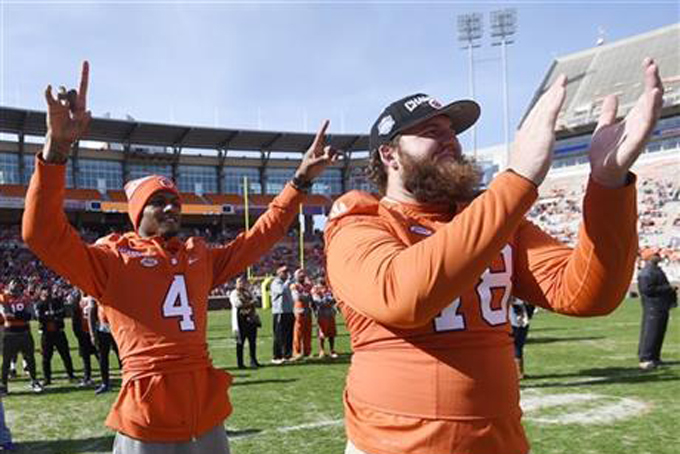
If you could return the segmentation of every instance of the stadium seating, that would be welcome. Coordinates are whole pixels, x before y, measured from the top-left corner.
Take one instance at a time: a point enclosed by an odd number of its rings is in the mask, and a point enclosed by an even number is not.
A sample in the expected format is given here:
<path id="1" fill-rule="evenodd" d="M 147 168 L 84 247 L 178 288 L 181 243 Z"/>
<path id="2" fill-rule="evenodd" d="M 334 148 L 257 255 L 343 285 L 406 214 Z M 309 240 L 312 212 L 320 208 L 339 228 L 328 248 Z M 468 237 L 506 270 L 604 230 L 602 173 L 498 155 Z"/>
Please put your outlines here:
<path id="1" fill-rule="evenodd" d="M 209 204 L 209 202 L 202 197 L 196 194 L 187 192 L 182 192 L 181 195 L 180 193 L 183 204 L 195 204 L 200 205 Z"/>
<path id="2" fill-rule="evenodd" d="M 0 185 L 0 196 L 9 197 L 24 197 L 26 193 L 27 187 L 22 185 Z"/>
<path id="3" fill-rule="evenodd" d="M 243 205 L 243 199 L 241 196 L 233 194 L 205 194 L 203 197 L 209 201 L 214 204 L 221 205 L 229 205 L 227 204 L 236 205 Z"/>
<path id="4" fill-rule="evenodd" d="M 91 189 L 66 189 L 66 199 L 71 200 L 101 200 L 102 198 L 101 194 L 97 190 Z"/>
<path id="5" fill-rule="evenodd" d="M 110 201 L 119 202 L 127 202 L 127 199 L 124 191 L 120 190 L 109 190 L 108 192 L 107 190 L 107 195 Z"/>

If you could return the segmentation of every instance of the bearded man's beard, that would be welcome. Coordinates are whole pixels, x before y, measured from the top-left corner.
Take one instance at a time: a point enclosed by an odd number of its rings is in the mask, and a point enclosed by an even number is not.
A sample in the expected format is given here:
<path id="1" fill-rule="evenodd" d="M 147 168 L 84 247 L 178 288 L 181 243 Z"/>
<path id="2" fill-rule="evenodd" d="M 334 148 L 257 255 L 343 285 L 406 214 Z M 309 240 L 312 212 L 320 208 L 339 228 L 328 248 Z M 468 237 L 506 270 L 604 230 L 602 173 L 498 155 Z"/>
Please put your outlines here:
<path id="1" fill-rule="evenodd" d="M 400 159 L 403 169 L 402 178 L 404 186 L 414 197 L 419 203 L 428 204 L 441 204 L 453 207 L 458 203 L 470 202 L 477 194 L 482 174 L 474 159 L 467 158 L 462 155 L 454 160 L 448 159 L 437 162 L 427 160 L 422 162 L 415 159 L 399 150 Z"/>

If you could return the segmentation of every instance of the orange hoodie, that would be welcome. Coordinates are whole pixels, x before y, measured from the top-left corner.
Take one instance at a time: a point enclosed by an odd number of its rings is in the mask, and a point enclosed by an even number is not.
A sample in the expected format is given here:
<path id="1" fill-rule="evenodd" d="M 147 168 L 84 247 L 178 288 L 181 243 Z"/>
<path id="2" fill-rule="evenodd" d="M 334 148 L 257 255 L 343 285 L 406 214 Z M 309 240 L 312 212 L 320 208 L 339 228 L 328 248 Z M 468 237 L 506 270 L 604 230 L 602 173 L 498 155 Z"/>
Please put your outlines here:
<path id="1" fill-rule="evenodd" d="M 45 264 L 100 302 L 119 347 L 124 371 L 121 391 L 107 419 L 108 426 L 133 438 L 153 442 L 173 442 L 186 441 L 199 436 L 221 423 L 232 412 L 227 392 L 232 379 L 230 375 L 213 367 L 206 340 L 208 296 L 211 289 L 236 275 L 270 249 L 285 233 L 304 195 L 288 184 L 252 228 L 224 246 L 211 249 L 199 238 L 165 240 L 160 237 L 143 238 L 132 232 L 123 235 L 113 234 L 99 240 L 93 245 L 86 245 L 69 223 L 63 211 L 65 165 L 46 164 L 39 157 L 28 189 L 23 220 L 23 238 L 30 248 Z"/>
<path id="2" fill-rule="evenodd" d="M 349 439 L 360 449 L 373 454 L 526 454 L 529 448 L 520 421 L 519 395 L 508 320 L 508 298 L 513 295 L 553 311 L 577 316 L 604 315 L 614 310 L 622 300 L 632 276 L 637 246 L 635 188 L 633 184 L 620 189 L 606 189 L 590 181 L 584 201 L 584 222 L 580 231 L 578 245 L 572 250 L 553 239 L 523 218 L 537 196 L 535 185 L 510 171 L 497 176 L 486 192 L 455 214 L 438 207 L 407 205 L 353 191 L 336 200 L 325 233 L 329 284 L 346 319 L 354 352 L 345 391 L 345 419 Z"/>

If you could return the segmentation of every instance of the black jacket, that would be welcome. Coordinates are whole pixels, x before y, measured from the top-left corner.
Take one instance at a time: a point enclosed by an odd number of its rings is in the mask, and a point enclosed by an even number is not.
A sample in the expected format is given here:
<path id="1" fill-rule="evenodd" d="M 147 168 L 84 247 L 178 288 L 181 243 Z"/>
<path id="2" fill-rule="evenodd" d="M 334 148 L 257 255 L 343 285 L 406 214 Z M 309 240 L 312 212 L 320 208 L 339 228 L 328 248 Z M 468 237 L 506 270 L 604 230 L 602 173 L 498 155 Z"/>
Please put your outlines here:
<path id="1" fill-rule="evenodd" d="M 645 266 L 640 271 L 638 275 L 638 288 L 644 305 L 661 310 L 667 310 L 676 305 L 677 301 L 677 296 L 676 291 L 670 284 L 664 272 L 658 265 L 648 261 Z"/>
<path id="2" fill-rule="evenodd" d="M 48 297 L 46 301 L 39 300 L 35 307 L 37 317 L 40 327 L 40 332 L 54 332 L 63 330 L 64 328 L 65 309 L 63 301 L 59 298 Z"/>

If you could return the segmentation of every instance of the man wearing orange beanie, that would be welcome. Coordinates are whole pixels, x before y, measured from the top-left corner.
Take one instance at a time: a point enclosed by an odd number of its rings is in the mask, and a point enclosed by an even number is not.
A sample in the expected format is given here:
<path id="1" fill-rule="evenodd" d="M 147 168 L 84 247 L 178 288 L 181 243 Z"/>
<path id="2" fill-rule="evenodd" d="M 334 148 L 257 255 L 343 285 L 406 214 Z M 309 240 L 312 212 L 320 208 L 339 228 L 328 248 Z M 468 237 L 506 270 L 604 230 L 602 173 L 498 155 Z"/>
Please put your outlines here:
<path id="1" fill-rule="evenodd" d="M 48 86 L 45 94 L 47 102 L 47 133 L 44 148 L 36 159 L 36 167 L 28 189 L 22 231 L 25 242 L 44 263 L 100 302 L 119 346 L 123 367 L 123 381 L 120 393 L 107 419 L 107 425 L 116 431 L 113 453 L 175 452 L 180 453 L 229 453 L 229 447 L 223 423 L 232 410 L 227 391 L 231 382 L 230 374 L 213 367 L 207 348 L 206 335 L 208 297 L 210 290 L 237 275 L 272 247 L 285 233 L 314 178 L 338 156 L 337 151 L 325 143 L 326 120 L 305 154 L 292 182 L 286 185 L 251 229 L 221 247 L 209 248 L 201 238 L 179 239 L 181 204 L 179 192 L 171 179 L 154 175 L 129 182 L 125 189 L 129 204 L 128 209 L 135 231 L 107 236 L 90 245 L 83 242 L 69 223 L 63 211 L 66 165 L 70 148 L 87 130 L 91 114 L 85 109 L 89 66 L 84 62 L 79 90 L 62 91 L 56 100 Z"/>

